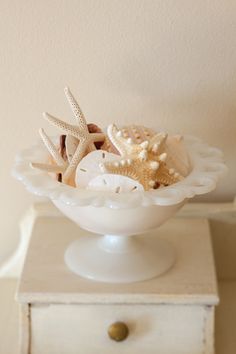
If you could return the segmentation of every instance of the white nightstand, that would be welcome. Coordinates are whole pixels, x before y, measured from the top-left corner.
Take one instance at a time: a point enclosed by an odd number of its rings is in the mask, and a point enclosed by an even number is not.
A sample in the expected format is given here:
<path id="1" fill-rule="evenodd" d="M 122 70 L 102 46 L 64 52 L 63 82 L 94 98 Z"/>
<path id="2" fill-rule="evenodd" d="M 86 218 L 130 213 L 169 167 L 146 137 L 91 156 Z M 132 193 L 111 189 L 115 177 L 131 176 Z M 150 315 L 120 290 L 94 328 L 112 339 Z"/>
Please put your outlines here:
<path id="1" fill-rule="evenodd" d="M 32 232 L 31 240 L 20 282 L 17 296 L 22 308 L 21 335 L 21 354 L 94 354 L 100 352 L 105 353 L 144 354 L 214 354 L 214 310 L 218 300 L 215 272 L 208 223 L 206 219 L 174 219 L 170 220 L 158 230 L 160 237 L 165 237 L 174 245 L 177 255 L 177 262 L 171 270 L 162 276 L 148 281 L 138 283 L 119 285 L 92 282 L 79 277 L 70 272 L 66 267 L 63 260 L 64 252 L 68 244 L 77 237 L 85 232 L 63 217 L 50 217 L 40 216 L 36 219 Z M 108 327 L 118 321 L 124 323 L 129 331 L 127 338 L 120 342 L 113 341 L 108 335 Z"/>

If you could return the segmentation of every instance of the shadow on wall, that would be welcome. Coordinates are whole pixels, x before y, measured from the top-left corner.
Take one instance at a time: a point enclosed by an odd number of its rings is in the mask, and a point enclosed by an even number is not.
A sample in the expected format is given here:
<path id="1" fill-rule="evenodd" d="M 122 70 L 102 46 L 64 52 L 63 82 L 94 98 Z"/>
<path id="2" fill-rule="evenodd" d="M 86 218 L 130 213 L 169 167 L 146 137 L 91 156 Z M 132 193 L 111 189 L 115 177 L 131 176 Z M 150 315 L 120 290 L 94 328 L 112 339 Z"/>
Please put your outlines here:
<path id="1" fill-rule="evenodd" d="M 233 211 L 230 213 L 219 215 L 214 219 L 210 219 L 210 227 L 212 236 L 213 246 L 215 257 L 217 276 L 219 280 L 231 280 L 235 279 L 235 265 L 236 243 L 236 215 Z"/>

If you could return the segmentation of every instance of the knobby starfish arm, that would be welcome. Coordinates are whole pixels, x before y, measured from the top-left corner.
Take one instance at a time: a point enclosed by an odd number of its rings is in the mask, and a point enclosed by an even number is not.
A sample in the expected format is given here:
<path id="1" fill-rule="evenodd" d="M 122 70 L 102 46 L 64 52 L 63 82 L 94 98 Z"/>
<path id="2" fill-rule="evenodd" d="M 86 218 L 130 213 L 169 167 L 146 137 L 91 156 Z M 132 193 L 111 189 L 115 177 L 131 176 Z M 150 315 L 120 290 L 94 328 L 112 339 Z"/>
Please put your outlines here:
<path id="1" fill-rule="evenodd" d="M 157 133 L 159 134 L 155 134 L 150 140 L 149 145 L 149 149 L 151 152 L 155 154 L 159 153 L 159 151 L 162 152 L 163 148 L 165 145 L 168 135 L 169 134 L 163 133 Z"/>
<path id="2" fill-rule="evenodd" d="M 47 149 L 55 161 L 58 165 L 65 165 L 65 161 L 64 161 L 56 147 L 48 136 L 44 131 L 45 130 L 41 129 L 40 128 L 39 133 Z"/>
<path id="3" fill-rule="evenodd" d="M 161 163 L 156 173 L 156 181 L 160 184 L 166 186 L 176 183 L 182 180 L 183 178 L 180 174 L 174 171 L 174 169 L 169 169 L 166 165 L 165 163 Z"/>
<path id="4" fill-rule="evenodd" d="M 124 147 L 122 143 L 118 138 L 119 136 L 121 133 L 114 124 L 110 124 L 107 129 L 107 134 L 110 140 L 115 147 L 117 149 L 121 156 L 126 156 L 126 150 L 125 145 Z M 117 136 L 118 134 L 118 137 Z"/>
<path id="5" fill-rule="evenodd" d="M 148 190 L 154 186 L 155 182 L 154 178 L 155 176 L 156 171 L 148 165 L 147 161 L 143 163 L 139 160 L 138 159 L 134 160 L 126 159 L 128 160 L 119 160 L 112 162 L 108 162 L 100 166 L 101 171 L 106 173 L 117 174 L 123 175 L 135 180 L 136 180 L 141 184 L 143 185 L 144 189 L 144 190 Z"/>
<path id="6" fill-rule="evenodd" d="M 67 86 L 64 90 L 66 97 L 69 103 L 75 118 L 78 125 L 80 129 L 84 129 L 88 127 L 87 126 L 85 118 L 83 114 L 83 113 L 74 97 L 70 91 L 68 87 Z"/>
<path id="7" fill-rule="evenodd" d="M 46 112 L 44 112 L 43 115 L 46 120 L 53 125 L 59 129 L 63 132 L 68 135 L 71 135 L 77 138 L 79 137 L 79 135 L 78 128 L 59 119 L 51 115 Z"/>
<path id="8" fill-rule="evenodd" d="M 110 162 L 102 163 L 100 165 L 100 169 L 103 173 L 118 174 L 126 176 L 131 178 L 135 180 L 139 180 L 139 176 L 132 160 L 128 159 L 126 160 L 118 160 Z"/>

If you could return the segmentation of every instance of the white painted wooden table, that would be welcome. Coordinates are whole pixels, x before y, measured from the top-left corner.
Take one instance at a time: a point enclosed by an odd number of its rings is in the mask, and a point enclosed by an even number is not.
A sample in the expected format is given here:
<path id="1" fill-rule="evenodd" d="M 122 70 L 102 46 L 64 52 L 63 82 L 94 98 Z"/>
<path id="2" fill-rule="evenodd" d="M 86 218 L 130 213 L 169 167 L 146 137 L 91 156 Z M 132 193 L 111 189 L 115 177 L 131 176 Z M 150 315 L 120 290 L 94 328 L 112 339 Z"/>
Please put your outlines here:
<path id="1" fill-rule="evenodd" d="M 219 281 L 220 304 L 216 309 L 216 354 L 236 354 L 236 281 L 230 280 Z M 17 280 L 15 279 L 1 279 L 0 284 L 0 354 L 18 354 L 19 350 L 19 310 L 18 305 L 15 300 L 15 295 Z"/>
<path id="2" fill-rule="evenodd" d="M 212 354 L 214 350 L 214 307 L 218 301 L 217 290 L 211 244 L 208 223 L 206 219 L 172 219 L 158 230 L 159 237 L 164 237 L 174 246 L 177 256 L 177 261 L 174 267 L 163 276 L 144 282 L 118 285 L 93 282 L 77 276 L 70 272 L 65 265 L 63 259 L 64 252 L 69 243 L 85 232 L 63 217 L 50 218 L 42 216 L 37 219 L 32 232 L 32 236 L 18 292 L 18 300 L 22 305 L 23 318 L 22 353 L 42 354 L 95 354 L 101 347 L 104 353 L 135 353 L 190 354 Z M 107 331 L 109 325 L 117 321 L 121 321 L 127 324 L 130 333 L 127 339 L 121 343 L 117 343 L 108 338 Z"/>
<path id="3" fill-rule="evenodd" d="M 220 303 L 216 309 L 216 354 L 236 354 L 236 259 L 235 255 L 236 249 L 236 204 L 230 203 L 214 203 L 212 204 L 187 204 L 180 213 L 180 217 L 207 217 L 210 222 L 215 254 L 219 284 Z M 0 354 L 17 354 L 19 351 L 19 332 L 18 334 L 19 310 L 18 305 L 15 301 L 16 279 L 1 278 L 0 281 Z M 36 216 L 42 215 L 59 216 L 58 211 L 50 205 L 46 204 L 36 204 L 26 216 L 21 224 L 22 236 L 20 245 L 10 260 L 0 267 L 0 275 L 5 277 L 10 276 L 16 277 L 19 273 L 27 244 L 31 234 L 33 224 L 32 223 Z"/>

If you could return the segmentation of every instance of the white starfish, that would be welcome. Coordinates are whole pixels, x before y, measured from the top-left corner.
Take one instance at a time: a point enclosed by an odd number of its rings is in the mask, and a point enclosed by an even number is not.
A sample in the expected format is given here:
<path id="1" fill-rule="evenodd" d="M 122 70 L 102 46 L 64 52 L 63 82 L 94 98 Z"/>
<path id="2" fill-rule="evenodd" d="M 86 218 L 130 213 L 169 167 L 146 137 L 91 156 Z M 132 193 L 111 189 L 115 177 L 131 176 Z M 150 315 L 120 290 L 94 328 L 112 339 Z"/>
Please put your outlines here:
<path id="1" fill-rule="evenodd" d="M 77 148 L 68 166 L 63 175 L 64 182 L 68 180 L 75 170 L 77 166 L 80 161 L 84 156 L 87 150 L 91 151 L 96 149 L 94 145 L 95 142 L 102 141 L 105 139 L 105 135 L 102 133 L 89 133 L 86 121 L 82 112 L 78 104 L 68 88 L 65 88 L 65 93 L 72 110 L 76 119 L 77 125 L 72 125 L 61 120 L 47 113 L 43 114 L 46 119 L 52 124 L 58 128 L 63 132 L 68 135 L 70 135 L 78 139 L 79 141 Z"/>
<path id="2" fill-rule="evenodd" d="M 57 148 L 52 141 L 47 135 L 42 128 L 38 131 L 43 142 L 53 159 L 55 163 L 55 165 L 48 164 L 42 163 L 31 162 L 31 166 L 34 168 L 40 169 L 49 172 L 60 173 L 64 173 L 68 165 L 64 160 L 60 154 Z"/>
<path id="3" fill-rule="evenodd" d="M 39 131 L 40 136 L 44 144 L 53 158 L 57 165 L 65 167 L 67 167 L 67 164 L 62 157 L 57 148 L 49 137 L 42 128 Z"/>
<path id="4" fill-rule="evenodd" d="M 30 162 L 31 167 L 46 171 L 46 172 L 60 174 L 58 173 L 62 173 L 66 170 L 65 169 L 63 166 L 55 165 L 40 163 Z"/>

